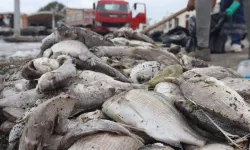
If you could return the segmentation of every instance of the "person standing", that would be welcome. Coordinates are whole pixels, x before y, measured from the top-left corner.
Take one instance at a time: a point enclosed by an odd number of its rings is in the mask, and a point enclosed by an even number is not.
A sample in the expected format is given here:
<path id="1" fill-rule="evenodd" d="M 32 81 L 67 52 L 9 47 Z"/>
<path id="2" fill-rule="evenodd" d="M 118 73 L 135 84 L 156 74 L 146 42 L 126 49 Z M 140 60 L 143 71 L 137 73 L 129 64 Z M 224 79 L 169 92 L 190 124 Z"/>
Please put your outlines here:
<path id="1" fill-rule="evenodd" d="M 243 0 L 221 0 L 220 6 L 221 12 L 226 12 L 227 18 L 227 20 L 223 27 L 224 33 L 227 38 L 228 41 L 231 42 L 229 46 L 228 47 L 226 43 L 225 50 L 227 52 L 242 52 L 241 41 L 243 39 L 245 32 L 246 34 L 246 29 L 243 4 Z"/>
<path id="2" fill-rule="evenodd" d="M 196 51 L 190 53 L 189 55 L 205 61 L 210 61 L 211 59 L 211 53 L 209 47 L 209 39 L 210 31 L 211 15 L 212 9 L 215 5 L 216 4 L 216 0 L 189 0 L 187 6 L 187 10 L 189 11 L 196 10 L 196 25 L 197 43 L 197 47 Z"/>

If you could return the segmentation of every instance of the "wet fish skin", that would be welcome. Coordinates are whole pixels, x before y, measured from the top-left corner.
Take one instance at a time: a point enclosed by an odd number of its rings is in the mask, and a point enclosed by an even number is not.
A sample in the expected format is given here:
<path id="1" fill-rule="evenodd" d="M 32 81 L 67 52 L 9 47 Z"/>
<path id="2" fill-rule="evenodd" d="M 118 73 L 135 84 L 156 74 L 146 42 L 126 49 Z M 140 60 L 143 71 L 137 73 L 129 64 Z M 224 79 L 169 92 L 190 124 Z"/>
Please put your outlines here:
<path id="1" fill-rule="evenodd" d="M 132 91 L 122 93 L 111 98 L 103 104 L 102 111 L 111 118 L 119 122 L 122 122 L 143 131 L 156 140 L 175 146 L 179 146 L 180 142 L 196 145 L 204 145 L 205 141 L 190 128 L 185 119 L 174 107 L 171 103 L 166 100 L 163 96 L 157 93 L 143 90 L 130 90 Z"/>
<path id="2" fill-rule="evenodd" d="M 219 66 L 210 66 L 212 67 L 204 68 L 195 68 L 189 71 L 191 71 L 197 73 L 206 75 L 212 77 L 213 77 L 219 80 L 229 77 L 234 78 L 242 78 L 242 76 L 238 73 L 232 69 L 228 68 L 226 68 Z"/>
<path id="3" fill-rule="evenodd" d="M 140 56 L 140 58 L 145 60 L 148 61 L 156 61 L 167 66 L 169 65 L 173 65 L 180 64 L 180 62 L 177 57 L 173 54 L 169 52 L 154 48 L 146 46 L 131 47 L 121 46 L 119 47 L 111 47 L 110 49 L 103 47 L 105 48 L 100 47 L 96 49 L 92 50 L 94 54 L 98 56 L 98 57 L 102 57 L 107 56 L 107 57 L 118 56 Z"/>
<path id="4" fill-rule="evenodd" d="M 59 64 L 57 60 L 46 58 L 36 58 L 38 59 L 34 59 L 33 62 L 34 67 L 40 74 L 44 74 L 45 73 L 59 68 Z"/>
<path id="5" fill-rule="evenodd" d="M 229 87 L 224 84 L 223 82 L 211 77 L 193 72 L 190 73 L 186 71 L 183 75 L 184 82 L 183 80 L 181 84 L 180 88 L 182 92 L 186 97 L 194 102 L 200 107 L 214 114 L 226 119 L 230 120 L 238 125 L 248 131 L 250 130 L 250 112 L 249 114 L 250 107 L 238 93 Z"/>
<path id="6" fill-rule="evenodd" d="M 96 86 L 94 85 L 90 86 L 86 86 L 82 84 L 78 84 L 73 90 L 72 95 L 75 95 L 76 99 L 77 99 L 76 108 L 87 110 L 90 110 L 96 108 L 100 108 L 101 106 L 106 100 L 114 95 L 115 95 L 115 89 L 109 86 L 106 86 L 105 83 L 101 86 Z"/>
<path id="7" fill-rule="evenodd" d="M 130 77 L 134 83 L 139 83 L 139 81 L 137 80 L 147 81 L 151 79 L 159 72 L 164 69 L 165 65 L 161 64 L 156 61 L 149 61 L 139 64 L 132 68 L 130 75 Z"/>
<path id="8" fill-rule="evenodd" d="M 202 60 L 196 59 L 196 58 L 185 55 L 180 55 L 182 56 L 178 56 L 182 65 L 185 70 L 190 70 L 194 68 L 205 68 L 209 67 L 209 64 L 206 62 Z"/>
<path id="9" fill-rule="evenodd" d="M 76 76 L 76 69 L 73 63 L 72 64 L 72 59 L 67 59 L 63 64 L 62 66 L 61 66 L 57 69 L 50 72 L 48 72 L 42 75 L 38 81 L 38 83 L 36 89 L 37 91 L 41 93 L 56 89 L 60 87 L 64 87 L 69 85 L 69 81 L 70 82 L 72 78 Z"/>
<path id="10" fill-rule="evenodd" d="M 130 83 L 126 83 L 116 80 L 112 77 L 102 73 L 85 70 L 87 71 L 83 71 L 78 78 L 80 79 L 80 83 L 84 84 L 85 85 L 94 85 L 99 86 L 106 85 L 110 86 L 110 87 L 115 89 L 116 92 L 120 92 L 125 90 L 136 89 L 147 89 L 147 86 L 139 84 Z"/>
<path id="11" fill-rule="evenodd" d="M 97 46 L 114 46 L 113 42 L 109 40 L 104 38 L 103 36 L 96 33 L 92 31 L 88 30 L 78 27 L 74 27 L 70 28 L 66 27 L 61 27 L 57 29 L 60 36 L 60 40 L 76 40 L 81 42 L 87 46 L 89 48 L 91 48 Z"/>
<path id="12" fill-rule="evenodd" d="M 71 130 L 65 135 L 64 136 L 60 143 L 60 145 L 58 148 L 58 150 L 65 150 L 72 146 L 77 140 L 87 135 L 96 134 L 94 133 L 103 132 L 108 132 L 115 133 L 121 135 L 126 135 L 131 137 L 141 143 L 141 142 L 136 135 L 133 134 L 128 130 L 119 124 L 111 121 L 105 120 L 92 120 L 85 123 L 79 123 L 76 127 Z"/>
<path id="13" fill-rule="evenodd" d="M 33 107 L 33 106 L 37 100 L 38 99 L 44 97 L 44 95 L 40 94 L 37 93 L 35 89 L 34 89 L 14 94 L 11 96 L 4 98 L 0 99 L 0 108 L 5 107 L 13 107 L 26 109 L 25 108 Z"/>
<path id="14" fill-rule="evenodd" d="M 163 96 L 167 98 L 165 99 L 168 100 L 172 102 L 174 104 L 175 101 L 181 99 L 182 101 L 183 97 L 182 93 L 178 85 L 174 84 L 175 83 L 162 82 L 158 84 L 157 84 L 154 89 L 155 92 L 165 95 Z"/>
<path id="15" fill-rule="evenodd" d="M 24 130 L 21 139 L 20 138 L 19 150 L 28 150 L 43 149 L 43 147 L 49 143 L 48 141 L 53 132 L 54 124 L 55 126 L 55 121 L 58 116 L 68 117 L 72 111 L 74 107 L 76 101 L 74 97 L 64 94 L 62 94 L 58 96 L 46 101 L 38 106 L 39 107 L 35 108 L 29 116 L 27 121 L 26 122 Z"/>
<path id="16" fill-rule="evenodd" d="M 137 40 L 146 42 L 154 44 L 155 43 L 151 38 L 144 34 L 137 31 L 134 31 L 133 29 L 125 27 L 122 28 L 120 28 L 116 33 L 115 31 L 115 35 L 114 33 L 115 37 L 124 37 L 128 39 L 135 39 Z"/>
<path id="17" fill-rule="evenodd" d="M 221 80 L 219 80 L 223 82 L 228 86 L 234 90 L 240 95 L 243 97 L 246 102 L 250 104 L 250 80 L 245 78 L 225 78 Z"/>
<path id="18" fill-rule="evenodd" d="M 90 135 L 82 138 L 75 142 L 69 149 L 70 150 L 89 150 L 94 149 L 113 150 L 138 150 L 139 147 L 143 145 L 142 144 L 134 139 L 128 136 L 125 136 L 108 133 L 97 133 L 99 134 Z"/>
<path id="19" fill-rule="evenodd" d="M 9 134 L 9 139 L 8 139 L 10 146 L 13 142 L 15 145 L 15 141 L 16 143 L 22 135 L 25 124 L 24 122 L 22 122 L 15 124 L 15 125 L 11 130 Z"/>
<path id="20" fill-rule="evenodd" d="M 215 127 L 213 123 L 207 118 L 203 112 L 205 112 L 209 117 L 213 119 L 214 122 L 218 125 L 225 131 L 231 134 L 241 136 L 239 137 L 243 137 L 247 135 L 248 133 L 244 130 L 240 128 L 229 120 L 222 118 L 219 117 L 207 111 L 201 109 L 190 102 L 183 97 L 181 98 L 179 98 L 175 103 L 176 108 L 194 125 L 201 129 L 206 131 L 214 136 L 213 138 L 224 139 L 226 138 L 224 136 L 217 127 Z"/>

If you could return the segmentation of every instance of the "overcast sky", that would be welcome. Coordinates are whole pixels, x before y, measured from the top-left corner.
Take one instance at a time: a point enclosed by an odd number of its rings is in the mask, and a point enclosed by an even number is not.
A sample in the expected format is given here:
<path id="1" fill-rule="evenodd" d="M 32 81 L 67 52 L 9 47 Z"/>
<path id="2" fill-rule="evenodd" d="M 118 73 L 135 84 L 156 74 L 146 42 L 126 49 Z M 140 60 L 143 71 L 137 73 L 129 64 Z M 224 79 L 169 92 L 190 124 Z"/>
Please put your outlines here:
<path id="1" fill-rule="evenodd" d="M 147 7 L 147 17 L 153 19 L 153 23 L 154 21 L 158 21 L 161 19 L 165 16 L 178 11 L 186 6 L 187 0 L 127 0 L 131 5 L 135 2 L 139 2 L 146 3 Z M 29 14 L 35 12 L 41 7 L 45 6 L 48 3 L 53 1 L 55 0 L 20 0 L 21 6 L 21 12 L 24 13 Z M 75 8 L 92 8 L 93 4 L 93 2 L 96 2 L 96 0 L 59 0 L 57 1 L 62 3 L 68 7 Z M 14 0 L 0 0 L 0 12 L 13 12 L 14 10 Z"/>

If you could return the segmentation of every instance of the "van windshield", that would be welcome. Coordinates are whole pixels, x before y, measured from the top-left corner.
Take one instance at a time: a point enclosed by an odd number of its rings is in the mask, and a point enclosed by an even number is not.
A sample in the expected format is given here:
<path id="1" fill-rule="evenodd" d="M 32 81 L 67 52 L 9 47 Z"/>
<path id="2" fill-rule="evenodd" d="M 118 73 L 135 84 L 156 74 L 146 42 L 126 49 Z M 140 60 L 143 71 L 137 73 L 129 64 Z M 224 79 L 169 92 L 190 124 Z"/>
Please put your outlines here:
<path id="1" fill-rule="evenodd" d="M 97 10 L 100 12 L 119 12 L 128 13 L 129 11 L 129 6 L 125 4 L 98 4 Z"/>

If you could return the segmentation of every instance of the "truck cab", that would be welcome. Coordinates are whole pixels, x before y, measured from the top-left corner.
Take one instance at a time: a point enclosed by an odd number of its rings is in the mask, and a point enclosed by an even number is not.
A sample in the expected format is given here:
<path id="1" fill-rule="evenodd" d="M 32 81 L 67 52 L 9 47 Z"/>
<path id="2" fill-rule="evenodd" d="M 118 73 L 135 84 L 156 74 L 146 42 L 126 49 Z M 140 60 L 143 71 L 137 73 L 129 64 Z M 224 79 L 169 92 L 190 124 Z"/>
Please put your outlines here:
<path id="1" fill-rule="evenodd" d="M 98 33 L 103 34 L 116 30 L 122 27 L 130 27 L 134 29 L 135 29 L 142 23 L 146 24 L 146 8 L 145 4 L 139 3 L 134 4 L 134 8 L 132 9 L 136 9 L 138 5 L 142 5 L 144 8 L 144 12 L 140 13 L 135 17 L 132 16 L 132 10 L 131 10 L 128 2 L 123 0 L 99 0 L 97 3 L 97 8 L 94 2 L 93 7 L 95 10 L 95 20 L 93 24 L 94 31 Z"/>

